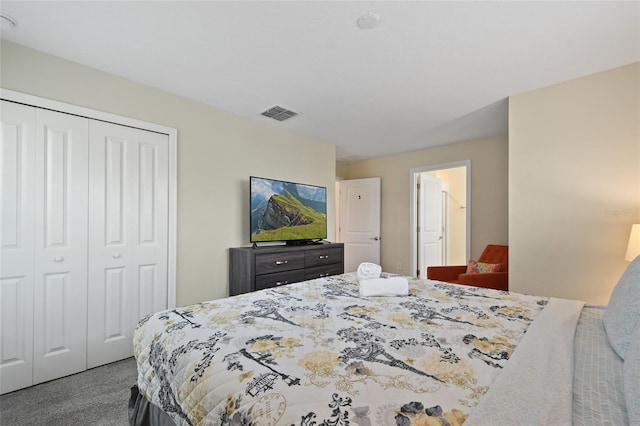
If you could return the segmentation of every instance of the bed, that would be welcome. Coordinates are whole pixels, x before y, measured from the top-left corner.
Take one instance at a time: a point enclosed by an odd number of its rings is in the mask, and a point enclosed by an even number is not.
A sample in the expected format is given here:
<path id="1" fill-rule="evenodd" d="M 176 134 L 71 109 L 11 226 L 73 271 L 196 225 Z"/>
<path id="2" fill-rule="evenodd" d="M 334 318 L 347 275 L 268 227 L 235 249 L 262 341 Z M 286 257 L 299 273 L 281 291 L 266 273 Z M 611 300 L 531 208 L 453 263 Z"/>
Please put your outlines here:
<path id="1" fill-rule="evenodd" d="M 361 297 L 356 276 L 352 273 L 328 277 L 160 312 L 141 320 L 134 335 L 134 349 L 139 375 L 128 406 L 131 425 L 370 425 L 431 425 L 602 424 L 627 425 L 638 413 L 626 408 L 631 397 L 622 390 L 638 386 L 622 384 L 626 376 L 640 377 L 618 354 L 607 333 L 608 310 L 575 301 L 534 296 L 409 278 L 409 295 L 398 297 Z M 616 309 L 622 316 L 639 315 L 640 300 L 635 306 Z M 640 290 L 640 259 L 634 270 L 626 273 Z M 624 342 L 628 354 L 640 351 Z M 627 290 L 621 303 L 630 304 Z"/>

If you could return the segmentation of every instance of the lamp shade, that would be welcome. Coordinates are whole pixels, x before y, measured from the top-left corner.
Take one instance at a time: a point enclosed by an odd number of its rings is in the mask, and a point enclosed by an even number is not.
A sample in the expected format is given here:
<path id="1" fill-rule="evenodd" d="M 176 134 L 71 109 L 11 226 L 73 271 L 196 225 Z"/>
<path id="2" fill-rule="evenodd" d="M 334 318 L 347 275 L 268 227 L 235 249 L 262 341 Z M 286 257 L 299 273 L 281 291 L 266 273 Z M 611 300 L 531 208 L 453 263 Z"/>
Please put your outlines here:
<path id="1" fill-rule="evenodd" d="M 640 224 L 633 224 L 632 227 L 629 239 L 628 246 L 626 253 L 625 260 L 630 261 L 634 260 L 638 256 L 640 255 Z"/>

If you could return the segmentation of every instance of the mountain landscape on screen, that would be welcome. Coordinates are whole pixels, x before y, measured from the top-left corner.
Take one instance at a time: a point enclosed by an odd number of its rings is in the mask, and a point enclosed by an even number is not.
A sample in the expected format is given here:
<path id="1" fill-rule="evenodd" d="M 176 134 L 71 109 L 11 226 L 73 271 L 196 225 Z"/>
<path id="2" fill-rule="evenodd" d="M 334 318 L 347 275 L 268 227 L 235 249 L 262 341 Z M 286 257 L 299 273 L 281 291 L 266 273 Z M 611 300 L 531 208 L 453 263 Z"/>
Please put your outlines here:
<path id="1" fill-rule="evenodd" d="M 326 188 L 267 179 L 251 177 L 251 242 L 309 240 L 326 238 Z"/>

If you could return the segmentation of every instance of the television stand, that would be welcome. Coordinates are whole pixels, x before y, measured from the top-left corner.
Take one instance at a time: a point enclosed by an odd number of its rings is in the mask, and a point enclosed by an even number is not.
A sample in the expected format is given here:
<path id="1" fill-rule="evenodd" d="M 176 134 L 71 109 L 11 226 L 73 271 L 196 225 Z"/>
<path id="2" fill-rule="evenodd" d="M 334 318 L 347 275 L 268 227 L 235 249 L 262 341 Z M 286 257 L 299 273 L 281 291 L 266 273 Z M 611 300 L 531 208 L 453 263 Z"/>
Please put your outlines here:
<path id="1" fill-rule="evenodd" d="M 311 243 L 310 245 L 282 246 L 238 247 L 229 249 L 229 292 L 231 296 L 317 278 L 344 273 L 344 245 L 340 243 Z"/>

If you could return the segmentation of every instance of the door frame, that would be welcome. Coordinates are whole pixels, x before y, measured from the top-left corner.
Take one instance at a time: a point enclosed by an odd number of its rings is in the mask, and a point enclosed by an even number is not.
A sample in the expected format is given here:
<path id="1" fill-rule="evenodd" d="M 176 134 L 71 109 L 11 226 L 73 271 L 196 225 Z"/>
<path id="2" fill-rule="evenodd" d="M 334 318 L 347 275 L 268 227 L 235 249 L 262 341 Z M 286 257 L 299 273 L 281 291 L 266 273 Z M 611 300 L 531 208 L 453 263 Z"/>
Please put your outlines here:
<path id="1" fill-rule="evenodd" d="M 93 119 L 169 135 L 169 166 L 168 221 L 168 257 L 167 308 L 176 308 L 177 236 L 177 129 L 170 127 L 95 110 L 49 99 L 14 91 L 8 89 L 0 88 L 0 99 L 8 101 Z"/>
<path id="2" fill-rule="evenodd" d="M 416 176 L 421 173 L 461 167 L 466 168 L 466 227 L 466 261 L 470 260 L 471 242 L 471 160 L 462 160 L 459 161 L 415 168 L 410 168 L 410 222 L 409 226 L 410 242 L 410 257 L 409 268 L 411 276 L 415 276 L 417 271 L 417 217 Z"/>

